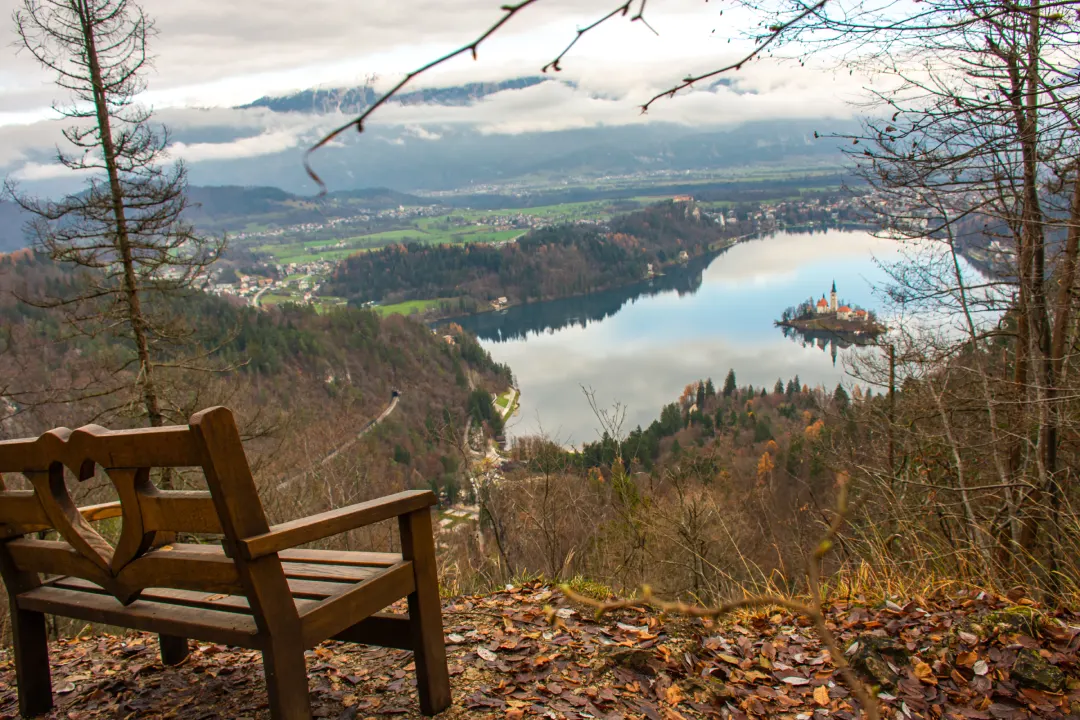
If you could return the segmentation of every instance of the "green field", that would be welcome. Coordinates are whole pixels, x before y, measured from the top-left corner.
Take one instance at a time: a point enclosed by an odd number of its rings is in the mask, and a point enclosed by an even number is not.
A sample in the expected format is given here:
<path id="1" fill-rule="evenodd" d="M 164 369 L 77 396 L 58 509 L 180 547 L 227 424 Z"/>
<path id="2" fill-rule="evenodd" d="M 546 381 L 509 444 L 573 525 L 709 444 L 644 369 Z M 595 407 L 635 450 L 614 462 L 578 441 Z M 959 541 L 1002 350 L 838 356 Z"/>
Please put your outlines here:
<path id="1" fill-rule="evenodd" d="M 410 315 L 426 311 L 437 307 L 445 299 L 431 299 L 427 300 L 416 300 L 388 305 L 377 305 L 371 308 L 384 317 L 390 315 L 395 314 Z"/>
<path id="2" fill-rule="evenodd" d="M 528 232 L 528 228 L 501 229 L 485 223 L 500 219 L 513 221 L 518 215 L 528 216 L 552 223 L 573 222 L 579 220 L 605 220 L 620 212 L 627 212 L 626 202 L 616 211 L 616 205 L 609 201 L 590 201 L 524 208 L 492 210 L 452 210 L 443 216 L 415 218 L 408 227 L 349 237 L 342 240 L 323 239 L 307 240 L 296 238 L 281 242 L 266 242 L 252 247 L 253 251 L 271 256 L 274 261 L 282 264 L 310 262 L 319 260 L 337 261 L 350 255 L 384 247 L 390 244 L 416 242 L 424 244 L 464 244 L 478 242 L 503 242 L 512 241 Z M 313 248 L 335 245 L 343 241 L 344 247 L 312 252 Z M 629 202 L 639 205 L 646 204 L 640 198 Z"/>
<path id="3" fill-rule="evenodd" d="M 446 228 L 435 228 L 433 223 L 425 227 L 419 224 L 413 228 L 393 230 L 344 239 L 345 247 L 313 252 L 309 248 L 336 244 L 324 240 L 288 243 L 268 243 L 252 247 L 254 251 L 270 255 L 275 262 L 283 264 L 312 262 L 320 260 L 335 261 L 360 252 L 365 252 L 397 243 L 419 242 L 425 244 L 461 244 L 477 242 L 500 242 L 512 240 L 524 234 L 525 230 L 497 230 L 493 228 L 471 225 Z"/>
<path id="4" fill-rule="evenodd" d="M 790 179 L 798 177 L 810 178 L 835 174 L 837 170 L 832 167 L 797 168 L 771 167 L 743 171 L 733 168 L 720 180 L 716 178 L 689 178 L 670 185 L 660 184 L 647 188 L 638 187 L 635 195 L 619 199 L 572 202 L 532 207 L 489 210 L 465 209 L 447 209 L 445 215 L 396 220 L 397 226 L 391 229 L 343 238 L 321 238 L 312 240 L 300 234 L 278 238 L 278 242 L 261 242 L 250 249 L 265 254 L 281 264 L 320 261 L 335 262 L 354 254 L 384 247 L 394 243 L 457 244 L 512 241 L 528 232 L 527 228 L 497 229 L 520 221 L 522 216 L 553 224 L 587 220 L 604 221 L 637 208 L 669 199 L 679 190 L 685 193 L 687 186 L 708 185 L 714 193 L 717 184 Z M 798 185 L 780 189 L 767 202 L 775 202 L 799 197 Z M 715 210 L 727 209 L 733 203 L 726 201 L 702 202 L 702 207 Z M 331 248 L 313 253 L 315 247 Z M 339 242 L 345 243 L 341 248 L 331 247 Z M 814 185 L 817 190 L 833 188 Z M 505 223 L 497 226 L 487 223 Z"/>

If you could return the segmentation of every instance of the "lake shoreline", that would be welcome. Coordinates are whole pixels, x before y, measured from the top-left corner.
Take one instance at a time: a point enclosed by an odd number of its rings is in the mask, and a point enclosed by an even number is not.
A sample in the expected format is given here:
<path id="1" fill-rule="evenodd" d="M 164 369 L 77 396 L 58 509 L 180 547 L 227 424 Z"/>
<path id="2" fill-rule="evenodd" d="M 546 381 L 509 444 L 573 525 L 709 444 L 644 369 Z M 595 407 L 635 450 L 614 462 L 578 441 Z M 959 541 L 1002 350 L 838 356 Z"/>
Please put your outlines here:
<path id="1" fill-rule="evenodd" d="M 834 317 L 791 319 L 773 321 L 776 327 L 786 327 L 806 332 L 829 332 L 837 334 L 852 334 L 873 338 L 887 333 L 888 327 L 870 320 L 863 321 L 857 320 L 844 320 Z"/>
<path id="2" fill-rule="evenodd" d="M 796 328 L 779 328 L 775 323 L 788 298 L 812 296 L 823 284 L 836 280 L 854 306 L 873 306 L 872 284 L 884 277 L 874 258 L 894 251 L 894 245 L 864 232 L 842 230 L 809 234 L 779 233 L 690 259 L 652 279 L 610 290 L 556 300 L 518 305 L 501 312 L 487 312 L 430 324 L 434 328 L 453 321 L 475 336 L 496 361 L 510 366 L 521 393 L 520 410 L 507 421 L 507 439 L 543 435 L 563 446 L 578 447 L 597 438 L 599 425 L 582 387 L 591 392 L 602 409 L 618 406 L 624 432 L 653 422 L 657 412 L 691 382 L 711 378 L 717 383 L 733 368 L 741 384 L 772 388 L 778 378 L 800 377 L 804 383 L 832 388 L 847 378 L 841 353 L 851 346 L 885 341 L 850 335 L 850 342 L 831 336 L 795 337 Z"/>

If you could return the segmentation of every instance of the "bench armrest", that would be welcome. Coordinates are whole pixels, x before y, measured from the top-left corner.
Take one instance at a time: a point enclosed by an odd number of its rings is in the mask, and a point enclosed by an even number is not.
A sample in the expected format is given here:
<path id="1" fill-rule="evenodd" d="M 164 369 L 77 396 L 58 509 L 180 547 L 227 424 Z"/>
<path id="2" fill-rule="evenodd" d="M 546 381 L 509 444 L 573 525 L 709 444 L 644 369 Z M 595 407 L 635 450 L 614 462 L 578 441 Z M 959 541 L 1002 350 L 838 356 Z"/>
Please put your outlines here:
<path id="1" fill-rule="evenodd" d="M 297 520 L 271 526 L 268 532 L 237 541 L 239 551 L 246 560 L 253 560 L 310 542 L 319 540 L 435 505 L 435 495 L 429 490 L 418 491 L 407 491 L 338 509 L 328 511 Z"/>

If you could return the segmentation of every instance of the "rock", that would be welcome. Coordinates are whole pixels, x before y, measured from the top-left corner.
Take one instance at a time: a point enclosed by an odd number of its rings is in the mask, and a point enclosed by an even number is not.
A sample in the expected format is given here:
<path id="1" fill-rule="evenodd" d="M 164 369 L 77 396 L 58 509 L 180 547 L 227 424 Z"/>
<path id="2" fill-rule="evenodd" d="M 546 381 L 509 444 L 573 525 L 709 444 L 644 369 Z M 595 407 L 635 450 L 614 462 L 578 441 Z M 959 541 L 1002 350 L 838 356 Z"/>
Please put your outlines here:
<path id="1" fill-rule="evenodd" d="M 988 613 L 980 619 L 978 623 L 994 633 L 1008 632 L 1026 634 L 1033 637 L 1038 634 L 1041 624 L 1041 619 L 1038 611 L 1029 606 L 1016 605 Z"/>
<path id="2" fill-rule="evenodd" d="M 700 679 L 700 681 L 694 684 L 708 693 L 714 703 L 720 703 L 738 697 L 738 694 L 732 690 L 729 686 L 717 678 L 709 676 Z"/>
<path id="3" fill-rule="evenodd" d="M 1021 686 L 1053 693 L 1061 692 L 1065 686 L 1066 679 L 1064 673 L 1058 668 L 1049 663 L 1033 650 L 1025 649 L 1020 652 L 1011 671 L 1011 677 Z"/>
<path id="4" fill-rule="evenodd" d="M 632 670 L 641 672 L 649 668 L 649 662 L 653 656 L 652 651 L 636 648 L 621 648 L 611 652 L 608 657 L 613 664 Z"/>
<path id="5" fill-rule="evenodd" d="M 857 646 L 854 651 L 848 650 L 852 667 L 867 680 L 884 687 L 893 688 L 899 678 L 897 671 L 893 669 L 907 666 L 910 662 L 910 655 L 905 648 L 890 638 L 873 635 L 863 635 L 856 640 Z"/>

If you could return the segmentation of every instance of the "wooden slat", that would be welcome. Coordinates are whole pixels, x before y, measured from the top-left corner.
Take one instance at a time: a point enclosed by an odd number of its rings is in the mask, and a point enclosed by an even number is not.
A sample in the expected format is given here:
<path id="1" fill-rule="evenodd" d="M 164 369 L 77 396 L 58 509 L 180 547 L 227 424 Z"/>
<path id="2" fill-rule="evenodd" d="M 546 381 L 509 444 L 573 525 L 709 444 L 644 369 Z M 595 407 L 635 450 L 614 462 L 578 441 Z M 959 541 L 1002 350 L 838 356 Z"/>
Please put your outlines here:
<path id="1" fill-rule="evenodd" d="M 254 619 L 246 614 L 181 607 L 177 605 L 138 600 L 126 607 L 110 596 L 46 586 L 17 595 L 16 602 L 20 608 L 83 620 L 182 637 L 196 638 L 205 641 L 256 649 L 263 647 Z"/>
<path id="2" fill-rule="evenodd" d="M 185 491 L 157 491 L 149 494 L 139 493 L 139 506 L 142 513 L 144 526 L 147 531 L 166 531 L 196 533 L 219 534 L 223 532 L 212 497 L 209 492 Z"/>
<path id="3" fill-rule="evenodd" d="M 31 489 L 26 491 L 11 491 L 0 494 L 0 526 L 7 525 L 15 527 L 20 526 L 39 526 L 52 527 L 47 514 Z"/>
<path id="4" fill-rule="evenodd" d="M 219 593 L 210 593 L 162 588 L 151 588 L 144 591 L 141 597 L 145 599 L 158 599 L 173 598 L 180 604 L 226 610 L 230 608 L 241 608 L 245 612 L 250 612 L 250 607 L 245 597 L 232 595 L 224 596 Z M 350 584 L 301 580 L 289 580 L 289 587 L 293 596 L 298 602 L 317 601 L 336 595 L 349 588 Z M 66 589 L 108 594 L 107 590 L 93 582 L 73 577 L 62 577 L 54 579 L 45 584 Z M 222 598 L 219 602 L 211 598 Z M 233 598 L 243 601 L 237 603 Z"/>
<path id="5" fill-rule="evenodd" d="M 189 551 L 186 545 L 174 545 L 150 550 L 142 556 L 128 564 L 116 577 L 121 583 L 134 587 L 165 587 L 231 594 L 243 594 L 244 590 L 235 563 L 221 551 L 217 554 Z"/>
<path id="6" fill-rule="evenodd" d="M 112 431 L 96 426 L 87 426 L 73 431 L 60 428 L 35 438 L 0 441 L 0 472 L 44 471 L 55 461 L 63 462 L 71 467 L 78 467 L 83 460 L 91 460 L 103 467 L 183 467 L 200 465 L 200 452 L 196 441 L 187 425 Z"/>
<path id="7" fill-rule="evenodd" d="M 329 598 L 301 615 L 302 630 L 305 647 L 309 648 L 351 627 L 361 620 L 372 615 L 395 601 L 412 593 L 415 588 L 412 563 L 408 561 L 403 561 L 386 571 L 359 583 L 337 596 Z"/>
<path id="8" fill-rule="evenodd" d="M 43 573 L 51 575 L 74 576 L 100 583 L 107 582 L 108 577 L 102 569 L 79 554 L 67 542 L 22 538 L 6 542 L 5 545 L 18 570 L 26 572 Z"/>
<path id="9" fill-rule="evenodd" d="M 314 515 L 298 520 L 271 526 L 268 532 L 238 540 L 240 550 L 246 559 L 256 559 L 283 550 L 319 540 L 431 506 L 436 502 L 432 491 L 406 491 L 385 497 Z"/>
<path id="10" fill-rule="evenodd" d="M 250 607 L 246 597 L 235 595 L 228 595 L 164 588 L 151 588 L 143 591 L 139 599 L 156 602 L 171 603 L 182 606 L 229 612 L 238 612 L 250 614 Z M 63 589 L 99 594 L 109 594 L 107 590 L 91 582 L 76 578 L 57 578 L 46 585 Z M 328 595 L 320 590 L 317 599 L 294 597 L 299 611 L 312 608 Z M 336 586 L 335 590 L 340 592 L 340 586 Z M 316 594 L 308 590 L 308 595 Z M 303 585 L 305 581 L 296 581 Z M 322 583 L 310 585 L 328 585 Z"/>
<path id="11" fill-rule="evenodd" d="M 303 579 L 321 581 L 352 583 L 362 582 L 380 573 L 385 572 L 383 568 L 373 568 L 342 566 L 319 564 L 284 562 L 282 566 L 287 578 Z"/>
<path id="12" fill-rule="evenodd" d="M 135 588 L 161 586 L 230 594 L 242 594 L 243 590 L 234 562 L 225 556 L 221 548 L 216 548 L 216 553 L 190 549 L 202 546 L 176 545 L 152 550 L 126 566 L 115 578 L 124 586 Z M 64 542 L 21 538 L 5 543 L 19 570 L 57 575 L 79 577 L 105 585 L 109 578 L 103 571 Z"/>
<path id="13" fill-rule="evenodd" d="M 47 515 L 34 495 L 34 491 L 20 491 L 0 494 L 0 539 L 53 529 Z M 121 505 L 117 501 L 78 508 L 84 519 L 91 522 L 118 517 L 122 514 Z"/>
<path id="14" fill-rule="evenodd" d="M 348 584 L 336 582 L 318 581 L 291 578 L 287 580 L 290 590 L 295 598 L 299 598 L 321 600 L 331 596 L 339 594 L 342 590 L 347 588 Z"/>
<path id="15" fill-rule="evenodd" d="M 334 635 L 333 639 L 342 641 L 408 650 L 413 649 L 410 633 L 409 616 L 405 615 L 382 613 L 377 613 Z"/>
<path id="16" fill-rule="evenodd" d="M 279 551 L 278 556 L 282 561 L 367 567 L 391 567 L 402 560 L 402 556 L 397 553 L 384 553 L 307 549 L 298 548 Z"/>

